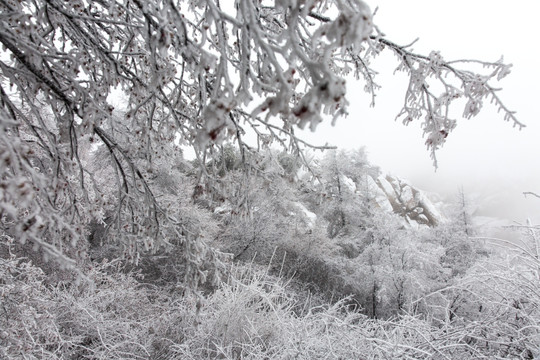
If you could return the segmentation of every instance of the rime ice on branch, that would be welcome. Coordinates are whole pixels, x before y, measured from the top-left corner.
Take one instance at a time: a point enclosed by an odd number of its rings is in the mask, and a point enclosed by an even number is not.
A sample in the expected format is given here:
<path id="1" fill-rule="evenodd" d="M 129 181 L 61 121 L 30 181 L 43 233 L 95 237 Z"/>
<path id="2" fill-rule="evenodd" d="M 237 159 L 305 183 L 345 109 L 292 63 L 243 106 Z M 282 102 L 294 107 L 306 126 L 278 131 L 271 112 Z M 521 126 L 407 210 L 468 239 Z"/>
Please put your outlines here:
<path id="1" fill-rule="evenodd" d="M 447 62 L 437 52 L 423 57 L 386 39 L 373 24 L 370 8 L 361 0 L 312 1 L 306 0 L 283 0 L 277 1 L 237 0 L 232 8 L 225 8 L 219 1 L 127 0 L 81 1 L 37 0 L 30 2 L 8 0 L 0 2 L 0 41 L 4 51 L 0 59 L 1 92 L 0 137 L 1 146 L 0 205 L 3 232 L 10 232 L 22 241 L 29 240 L 48 257 L 55 258 L 68 266 L 74 262 L 64 255 L 84 236 L 84 228 L 92 218 L 102 220 L 107 213 L 110 237 L 124 243 L 126 256 L 136 261 L 139 252 L 176 244 L 183 247 L 186 261 L 197 281 L 206 276 L 197 270 L 215 254 L 202 242 L 198 228 L 181 207 L 169 206 L 152 181 L 155 165 L 172 166 L 181 146 L 192 146 L 200 163 L 201 183 L 213 181 L 204 164 L 223 140 L 236 142 L 242 154 L 257 151 L 243 140 L 247 132 L 256 133 L 259 147 L 277 143 L 299 155 L 306 143 L 295 136 L 295 127 L 316 129 L 326 113 L 334 119 L 347 111 L 345 75 L 352 72 L 363 81 L 372 97 L 378 87 L 370 63 L 385 48 L 397 55 L 399 68 L 411 76 L 400 118 L 406 123 L 422 117 L 427 146 L 434 155 L 456 123 L 448 117 L 448 107 L 457 97 L 467 98 L 464 117 L 476 116 L 486 98 L 492 100 L 504 113 L 504 118 L 522 126 L 500 101 L 490 81 L 508 74 L 509 65 L 480 62 L 488 70 L 484 75 L 458 69 L 464 62 Z M 114 110 L 109 95 L 115 88 L 125 95 L 125 110 Z M 89 165 L 99 149 L 105 154 L 98 169 Z M 438 82 L 445 88 L 442 94 L 433 93 L 428 83 Z"/>

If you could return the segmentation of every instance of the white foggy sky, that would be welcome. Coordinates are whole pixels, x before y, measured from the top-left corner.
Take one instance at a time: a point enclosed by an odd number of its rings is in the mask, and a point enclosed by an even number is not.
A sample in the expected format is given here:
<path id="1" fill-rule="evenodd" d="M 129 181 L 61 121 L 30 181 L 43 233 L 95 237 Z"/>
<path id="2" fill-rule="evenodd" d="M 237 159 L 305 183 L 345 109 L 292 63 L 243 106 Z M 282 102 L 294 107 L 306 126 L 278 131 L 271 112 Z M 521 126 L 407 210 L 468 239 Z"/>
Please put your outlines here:
<path id="1" fill-rule="evenodd" d="M 517 111 L 518 119 L 528 126 L 520 132 L 503 119 L 494 106 L 486 101 L 482 113 L 470 120 L 458 118 L 458 125 L 438 154 L 439 168 L 435 174 L 418 122 L 405 127 L 394 119 L 401 107 L 406 87 L 404 75 L 392 73 L 397 64 L 393 56 L 381 57 L 372 64 L 379 73 L 378 82 L 382 87 L 376 99 L 375 109 L 369 108 L 370 97 L 362 91 L 363 83 L 348 81 L 349 117 L 338 121 L 334 129 L 327 123 L 321 124 L 316 133 L 302 132 L 311 141 L 336 145 L 343 148 L 355 148 L 363 145 L 367 146 L 371 161 L 386 171 L 407 179 L 422 189 L 447 195 L 454 194 L 461 185 L 472 199 L 479 198 L 480 211 L 482 215 L 502 217 L 521 222 L 530 216 L 536 223 L 540 223 L 540 199 L 524 198 L 522 191 L 534 191 L 540 193 L 540 109 L 540 69 L 540 50 L 538 44 L 540 3 L 535 1 L 463 0 L 444 1 L 434 0 L 367 0 L 372 8 L 380 7 L 374 21 L 389 39 L 400 44 L 407 44 L 418 37 L 419 41 L 414 46 L 415 52 L 428 54 L 432 50 L 440 51 L 446 60 L 470 58 L 496 62 L 503 54 L 505 62 L 513 64 L 512 73 L 496 85 L 505 88 L 498 94 L 510 109 Z"/>

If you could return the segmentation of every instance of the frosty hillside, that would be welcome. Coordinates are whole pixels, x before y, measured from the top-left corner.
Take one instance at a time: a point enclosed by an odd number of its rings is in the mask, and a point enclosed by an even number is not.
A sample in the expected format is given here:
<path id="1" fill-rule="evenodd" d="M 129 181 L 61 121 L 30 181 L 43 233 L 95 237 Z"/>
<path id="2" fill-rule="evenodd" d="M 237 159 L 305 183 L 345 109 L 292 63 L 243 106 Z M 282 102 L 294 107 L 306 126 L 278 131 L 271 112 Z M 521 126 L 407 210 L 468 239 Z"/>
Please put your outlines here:
<path id="1" fill-rule="evenodd" d="M 491 82 L 499 80 L 509 73 L 509 66 L 501 62 L 471 61 L 482 65 L 483 75 L 458 68 L 471 62 L 446 62 L 440 54 L 419 55 L 386 39 L 372 23 L 371 12 L 364 1 L 313 2 L 280 2 L 273 6 L 246 1 L 239 2 L 235 14 L 225 13 L 215 1 L 175 3 L 158 1 L 146 4 L 139 1 L 84 4 L 80 2 L 65 4 L 56 1 L 4 3 L 1 41 L 10 60 L 2 65 L 3 79 L 12 88 L 3 90 L 3 127 L 6 162 L 14 170 L 5 172 L 5 181 L 17 185 L 3 203 L 4 210 L 14 218 L 20 203 L 26 210 L 19 231 L 46 254 L 67 266 L 74 264 L 60 247 L 66 246 L 44 236 L 46 232 L 59 233 L 68 231 L 71 245 L 81 241 L 80 231 L 91 218 L 100 217 L 108 210 L 115 214 L 110 229 L 111 236 L 126 244 L 128 256 L 135 259 L 144 242 L 153 250 L 193 232 L 181 220 L 182 214 L 173 209 L 166 209 L 155 196 L 150 181 L 154 162 L 173 162 L 179 144 L 192 146 L 199 162 L 200 174 L 199 183 L 213 187 L 215 175 L 203 165 L 218 154 L 221 141 L 231 139 L 247 160 L 256 151 L 242 140 L 249 130 L 259 137 L 257 147 L 280 144 L 292 153 L 301 153 L 302 141 L 294 135 L 294 127 L 309 125 L 314 129 L 321 120 L 321 111 L 333 116 L 346 113 L 347 104 L 343 76 L 352 72 L 366 83 L 366 91 L 373 95 L 377 88 L 375 75 L 368 65 L 382 50 L 397 54 L 398 70 L 409 73 L 410 81 L 401 115 L 404 123 L 422 118 L 427 143 L 435 162 L 435 154 L 457 123 L 446 116 L 448 107 L 458 98 L 466 99 L 464 117 L 476 115 L 485 100 L 493 102 L 514 125 L 523 126 L 500 101 Z M 111 170 L 111 182 L 95 177 L 85 156 L 95 141 L 108 150 L 109 158 L 102 163 Z M 107 95 L 115 86 L 125 91 L 128 111 L 119 115 L 107 102 Z M 255 112 L 246 111 L 254 96 L 265 99 Z M 26 163 L 38 158 L 42 165 L 40 170 Z M 246 165 L 257 172 L 257 165 L 246 161 Z M 138 226 L 136 219 L 144 219 L 146 226 Z M 200 259 L 190 258 L 189 262 L 196 266 Z M 39 147 L 30 148 L 27 137 Z M 48 167 L 53 172 L 44 176 Z"/>
<path id="2" fill-rule="evenodd" d="M 372 64 L 383 51 L 395 54 L 397 70 L 410 77 L 403 106 L 397 117 L 405 124 L 421 122 L 427 148 L 436 167 L 436 153 L 459 123 L 447 115 L 457 106 L 468 119 L 489 103 L 501 111 L 501 118 L 520 128 L 524 126 L 499 98 L 495 84 L 509 73 L 510 65 L 502 61 L 446 60 L 441 52 L 419 54 L 386 38 L 375 22 L 371 8 L 362 0 L 312 1 L 235 1 L 231 9 L 214 0 L 0 1 L 0 251 L 0 302 L 0 358 L 377 358 L 538 357 L 538 295 L 534 275 L 538 264 L 536 227 L 525 226 L 524 245 L 515 249 L 521 267 L 472 241 L 461 217 L 450 214 L 446 220 L 419 190 L 395 177 L 382 175 L 362 152 L 326 152 L 319 163 L 310 162 L 307 150 L 329 150 L 328 146 L 310 145 L 295 134 L 303 127 L 315 130 L 322 121 L 335 121 L 348 112 L 347 75 L 365 84 L 368 103 L 379 87 Z M 120 93 L 126 109 L 111 106 L 111 92 Z M 196 160 L 186 160 L 182 148 L 193 151 Z M 297 178 L 300 167 L 310 178 Z"/>

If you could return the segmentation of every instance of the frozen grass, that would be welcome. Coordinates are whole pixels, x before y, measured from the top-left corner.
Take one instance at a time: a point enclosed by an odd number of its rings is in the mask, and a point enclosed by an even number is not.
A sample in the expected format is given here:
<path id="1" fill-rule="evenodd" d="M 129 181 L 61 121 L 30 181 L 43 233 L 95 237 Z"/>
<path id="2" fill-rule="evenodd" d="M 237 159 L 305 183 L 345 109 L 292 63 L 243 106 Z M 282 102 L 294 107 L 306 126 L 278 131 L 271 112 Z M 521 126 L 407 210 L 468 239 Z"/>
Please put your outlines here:
<path id="1" fill-rule="evenodd" d="M 266 269 L 251 265 L 234 265 L 227 279 L 216 291 L 206 296 L 174 293 L 146 285 L 142 286 L 132 275 L 118 274 L 109 263 L 87 271 L 88 279 L 78 284 L 47 285 L 42 271 L 28 262 L 13 258 L 0 260 L 0 358 L 51 359 L 378 359 L 533 358 L 537 350 L 534 344 L 538 331 L 538 316 L 534 307 L 538 302 L 534 298 L 523 309 L 530 316 L 520 329 L 509 329 L 508 313 L 514 317 L 524 316 L 519 308 L 501 302 L 497 312 L 483 312 L 476 318 L 459 317 L 454 321 L 436 325 L 422 318 L 408 315 L 386 321 L 371 319 L 349 308 L 345 299 L 332 305 L 312 306 L 280 278 L 270 275 Z M 459 291 L 471 291 L 472 283 L 464 283 L 462 290 L 455 287 L 453 294 Z M 501 331 L 511 332 L 513 338 L 497 333 Z M 483 302 L 492 301 L 485 295 Z"/>

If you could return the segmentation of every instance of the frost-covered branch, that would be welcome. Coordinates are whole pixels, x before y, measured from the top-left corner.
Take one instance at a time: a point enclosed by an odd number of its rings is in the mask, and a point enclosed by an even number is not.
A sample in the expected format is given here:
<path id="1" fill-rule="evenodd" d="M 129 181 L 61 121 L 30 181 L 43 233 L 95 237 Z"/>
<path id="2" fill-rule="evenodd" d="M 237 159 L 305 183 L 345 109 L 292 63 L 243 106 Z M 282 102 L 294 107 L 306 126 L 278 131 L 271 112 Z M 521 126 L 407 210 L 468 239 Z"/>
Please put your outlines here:
<path id="1" fill-rule="evenodd" d="M 335 120 L 347 112 L 345 75 L 351 72 L 364 81 L 373 101 L 378 85 L 370 62 L 386 47 L 398 56 L 399 68 L 411 74 L 401 117 L 405 123 L 423 117 L 426 142 L 433 155 L 456 124 L 449 117 L 449 104 L 458 97 L 467 99 L 464 117 L 477 115 L 485 98 L 491 99 L 504 113 L 504 118 L 521 127 L 514 114 L 501 103 L 489 81 L 507 75 L 509 67 L 501 62 L 480 64 L 489 69 L 489 74 L 480 75 L 457 68 L 466 62 L 447 62 L 437 53 L 419 55 L 382 37 L 372 22 L 372 12 L 362 0 L 320 2 L 284 0 L 271 4 L 264 1 L 239 0 L 233 6 L 214 0 L 177 2 L 170 0 L 127 0 L 81 1 L 37 0 L 32 2 L 0 1 L 0 42 L 5 47 L 0 61 L 2 146 L 6 149 L 0 178 L 4 187 L 0 211 L 10 217 L 23 219 L 16 231 L 21 240 L 29 236 L 44 252 L 50 245 L 60 250 L 66 243 L 75 245 L 83 238 L 89 221 L 115 215 L 108 228 L 113 237 L 126 244 L 126 254 L 135 260 L 140 249 L 152 250 L 178 241 L 200 249 L 196 231 L 184 222 L 185 214 L 167 209 L 151 180 L 156 163 L 173 163 L 182 148 L 190 147 L 199 161 L 199 185 L 211 187 L 216 178 L 206 167 L 214 148 L 228 142 L 235 143 L 243 153 L 277 144 L 302 157 L 304 148 L 326 149 L 310 144 L 296 136 L 294 127 L 315 129 L 326 116 Z M 428 83 L 434 79 L 444 88 L 441 96 Z M 101 161 L 99 170 L 91 165 L 98 157 Z"/>
<path id="2" fill-rule="evenodd" d="M 423 117 L 424 121 L 422 125 L 426 139 L 426 144 L 431 153 L 435 166 L 437 166 L 436 152 L 444 143 L 447 137 L 456 126 L 456 120 L 450 118 L 450 107 L 456 99 L 465 99 L 466 103 L 463 112 L 463 118 L 470 118 L 477 115 L 482 108 L 485 100 L 489 100 L 497 106 L 499 111 L 502 111 L 504 120 L 511 121 L 514 127 L 523 128 L 525 125 L 517 120 L 514 112 L 509 110 L 501 101 L 497 94 L 498 89 L 493 87 L 489 82 L 493 80 L 500 80 L 510 73 L 510 65 L 504 64 L 502 59 L 496 62 L 490 62 L 471 60 L 445 61 L 439 52 L 431 52 L 428 56 L 416 54 L 409 49 L 410 45 L 406 46 L 400 46 L 382 37 L 372 36 L 371 40 L 380 45 L 379 51 L 387 47 L 398 57 L 399 65 L 395 71 L 404 71 L 409 74 L 409 84 L 405 97 L 404 107 L 397 116 L 404 124 L 408 124 L 412 121 Z M 483 74 L 457 67 L 469 64 L 479 65 L 490 72 Z M 439 94 L 434 93 L 430 88 L 441 89 Z"/>
<path id="3" fill-rule="evenodd" d="M 523 192 L 524 196 L 526 197 L 528 195 L 533 196 L 535 197 L 540 198 L 540 195 L 536 193 L 532 192 Z"/>

